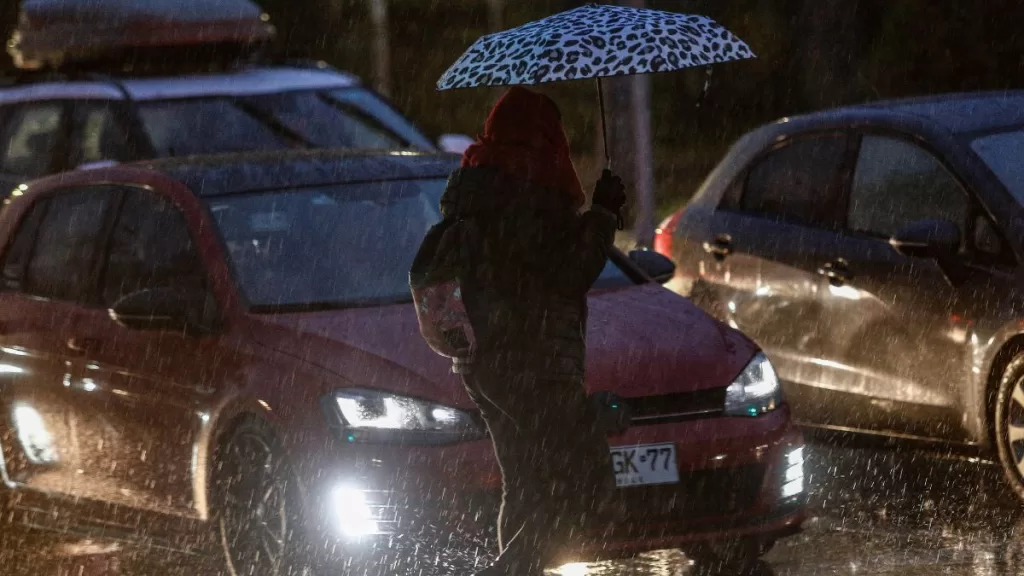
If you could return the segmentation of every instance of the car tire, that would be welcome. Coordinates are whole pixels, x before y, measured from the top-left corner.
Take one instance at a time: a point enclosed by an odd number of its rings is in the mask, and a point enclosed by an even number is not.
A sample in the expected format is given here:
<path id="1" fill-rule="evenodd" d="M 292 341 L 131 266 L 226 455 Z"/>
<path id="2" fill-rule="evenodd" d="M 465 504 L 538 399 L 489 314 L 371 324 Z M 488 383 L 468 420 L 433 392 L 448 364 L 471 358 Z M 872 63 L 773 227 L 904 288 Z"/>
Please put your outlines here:
<path id="1" fill-rule="evenodd" d="M 246 419 L 231 430 L 219 445 L 213 488 L 216 524 L 229 576 L 311 576 L 315 573 L 303 533 L 298 483 L 284 457 L 278 441 L 265 423 L 256 419 Z"/>
<path id="2" fill-rule="evenodd" d="M 996 399 L 993 420 L 993 428 L 999 460 L 1010 487 L 1017 497 L 1024 501 L 1024 353 L 1019 353 L 1009 363 L 1003 373 Z"/>

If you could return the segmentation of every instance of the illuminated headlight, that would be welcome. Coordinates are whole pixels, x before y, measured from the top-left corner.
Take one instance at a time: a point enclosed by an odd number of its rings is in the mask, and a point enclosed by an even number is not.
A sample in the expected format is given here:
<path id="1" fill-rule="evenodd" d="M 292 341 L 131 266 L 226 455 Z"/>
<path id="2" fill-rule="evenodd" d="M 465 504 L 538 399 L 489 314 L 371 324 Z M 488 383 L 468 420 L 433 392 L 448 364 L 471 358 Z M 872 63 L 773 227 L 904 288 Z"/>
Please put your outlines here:
<path id="1" fill-rule="evenodd" d="M 782 482 L 781 493 L 781 499 L 789 498 L 801 494 L 805 490 L 804 467 L 804 447 L 798 447 L 791 450 L 787 455 L 784 463 L 785 469 Z"/>
<path id="2" fill-rule="evenodd" d="M 342 431 L 344 437 L 348 442 L 363 441 L 393 441 L 398 440 L 442 443 L 451 441 L 477 438 L 482 436 L 480 428 L 469 413 L 458 409 L 422 400 L 381 391 L 362 389 L 347 389 L 335 392 L 328 403 L 329 416 Z"/>
<path id="3" fill-rule="evenodd" d="M 774 410 L 782 404 L 783 400 L 780 384 L 775 371 L 771 363 L 762 353 L 758 353 L 733 383 L 727 388 L 724 411 L 725 415 L 755 417 Z"/>
<path id="4" fill-rule="evenodd" d="M 379 525 L 374 519 L 372 510 L 367 501 L 365 492 L 353 486 L 342 485 L 335 488 L 328 501 L 332 520 L 337 531 L 346 538 L 355 539 L 379 533 Z"/>

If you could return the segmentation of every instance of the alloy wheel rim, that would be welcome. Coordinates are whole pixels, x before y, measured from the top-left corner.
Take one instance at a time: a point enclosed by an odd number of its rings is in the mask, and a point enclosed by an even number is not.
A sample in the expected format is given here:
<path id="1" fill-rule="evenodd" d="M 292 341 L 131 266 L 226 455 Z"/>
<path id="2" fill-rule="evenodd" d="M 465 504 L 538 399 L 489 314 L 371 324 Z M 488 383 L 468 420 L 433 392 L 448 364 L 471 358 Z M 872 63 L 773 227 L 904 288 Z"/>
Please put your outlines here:
<path id="1" fill-rule="evenodd" d="M 1014 383 L 1011 395 L 1006 409 L 1005 420 L 1005 437 L 1008 454 L 1011 458 L 1019 479 L 1024 481 L 1024 377 Z"/>

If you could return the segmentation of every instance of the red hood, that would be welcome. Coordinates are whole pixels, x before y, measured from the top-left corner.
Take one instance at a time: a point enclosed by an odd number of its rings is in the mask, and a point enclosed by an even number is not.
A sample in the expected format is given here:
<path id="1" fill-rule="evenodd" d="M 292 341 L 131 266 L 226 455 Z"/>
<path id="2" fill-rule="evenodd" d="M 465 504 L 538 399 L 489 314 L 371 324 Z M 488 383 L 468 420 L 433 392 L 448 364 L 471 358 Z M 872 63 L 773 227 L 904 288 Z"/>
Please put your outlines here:
<path id="1" fill-rule="evenodd" d="M 737 376 L 756 351 L 756 346 L 741 334 L 712 319 L 687 300 L 655 284 L 596 294 L 590 298 L 587 362 L 587 388 L 593 391 L 609 390 L 626 397 L 657 395 L 726 386 Z M 306 359 L 333 372 L 355 386 L 380 388 L 423 397 L 456 406 L 471 405 L 457 377 L 451 373 L 451 361 L 435 354 L 421 339 L 415 314 L 411 304 L 371 308 L 260 317 L 275 326 L 287 328 L 290 334 L 274 330 L 256 335 L 258 339 L 284 353 Z"/>

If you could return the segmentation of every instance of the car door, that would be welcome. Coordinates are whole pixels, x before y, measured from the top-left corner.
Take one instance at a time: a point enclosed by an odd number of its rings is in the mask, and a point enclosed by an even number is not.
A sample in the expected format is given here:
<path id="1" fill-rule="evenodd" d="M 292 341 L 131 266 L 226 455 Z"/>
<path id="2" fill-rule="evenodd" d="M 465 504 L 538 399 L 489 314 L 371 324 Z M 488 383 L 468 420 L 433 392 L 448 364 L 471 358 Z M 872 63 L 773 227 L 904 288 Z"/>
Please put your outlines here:
<path id="1" fill-rule="evenodd" d="M 966 440 L 958 406 L 959 388 L 970 381 L 970 321 L 978 316 L 973 308 L 989 292 L 994 280 L 986 267 L 971 264 L 998 250 L 995 229 L 973 196 L 935 154 L 919 143 L 894 134 L 866 133 L 859 138 L 859 151 L 849 190 L 844 229 L 838 241 L 835 257 L 824 265 L 834 271 L 826 305 L 830 317 L 823 355 L 828 372 L 824 381 L 831 390 L 834 403 L 843 409 L 830 424 L 954 440 Z M 889 241 L 910 223 L 927 219 L 952 221 L 961 232 L 962 244 L 954 262 L 900 255 Z"/>
<path id="2" fill-rule="evenodd" d="M 74 335 L 84 362 L 83 381 L 90 392 L 80 397 L 76 407 L 81 422 L 88 422 L 90 436 L 103 448 L 81 465 L 82 475 L 90 480 L 89 494 L 80 494 L 102 503 L 187 515 L 195 514 L 197 500 L 206 497 L 195 473 L 199 465 L 201 436 L 209 432 L 210 412 L 218 382 L 231 381 L 230 373 L 237 365 L 231 352 L 220 348 L 217 336 L 199 337 L 179 332 L 130 329 L 113 321 L 108 311 L 123 297 L 141 290 L 164 287 L 200 292 L 208 288 L 207 276 L 194 239 L 202 226 L 190 224 L 176 203 L 156 190 L 122 186 L 123 198 L 109 238 L 99 286 L 99 307 L 80 311 L 75 320 Z"/>
<path id="3" fill-rule="evenodd" d="M 67 102 L 58 100 L 16 104 L 4 107 L 0 113 L 0 193 L 6 196 L 13 188 L 26 181 L 60 171 L 64 168 L 67 152 L 68 135 L 67 114 Z"/>
<path id="4" fill-rule="evenodd" d="M 0 441 L 3 453 L 0 470 L 10 484 L 27 490 L 27 494 L 73 497 L 81 485 L 80 466 L 83 437 L 74 417 L 73 404 L 80 390 L 73 354 L 69 346 L 73 339 L 73 321 L 76 311 L 88 301 L 96 264 L 98 243 L 110 212 L 111 195 L 95 190 L 64 190 L 56 195 L 38 199 L 24 213 L 3 257 L 3 275 L 0 296 Z M 41 508 L 28 506 L 37 512 Z"/>
<path id="5" fill-rule="evenodd" d="M 728 189 L 712 217 L 701 268 L 700 285 L 694 291 L 708 290 L 719 316 L 754 339 L 769 354 L 794 397 L 800 391 L 799 385 L 817 382 L 820 377 L 820 356 L 823 318 L 819 293 L 829 285 L 818 272 L 818 267 L 835 249 L 835 236 L 849 149 L 845 132 L 802 135 L 785 141 L 759 155 Z"/>

